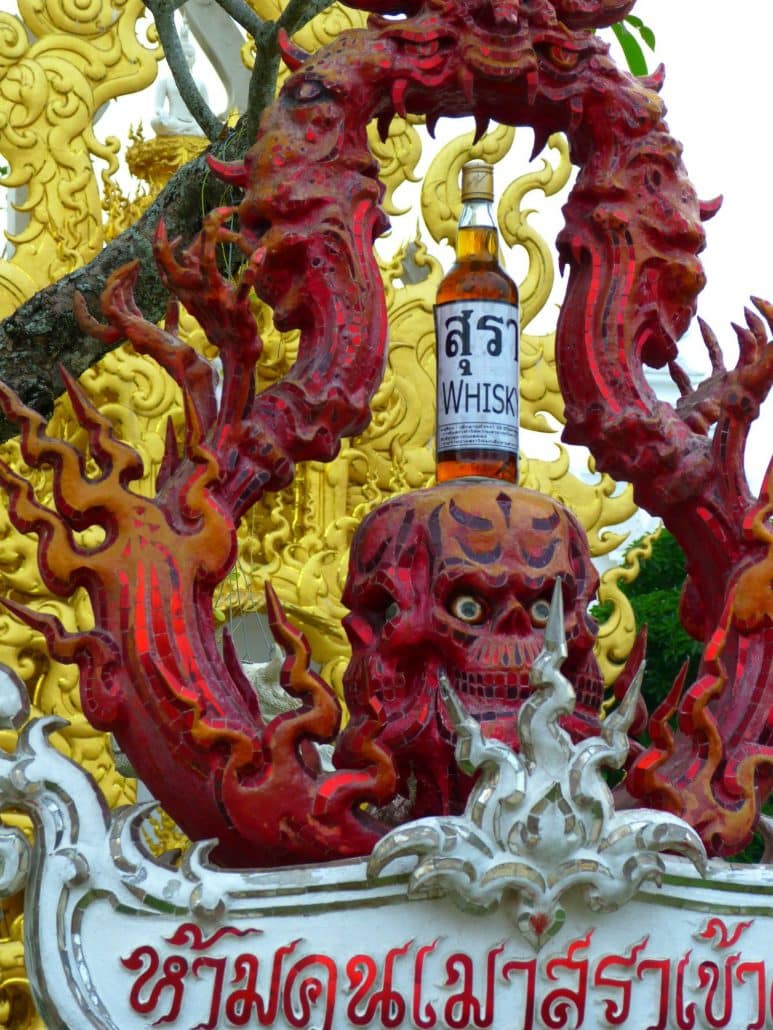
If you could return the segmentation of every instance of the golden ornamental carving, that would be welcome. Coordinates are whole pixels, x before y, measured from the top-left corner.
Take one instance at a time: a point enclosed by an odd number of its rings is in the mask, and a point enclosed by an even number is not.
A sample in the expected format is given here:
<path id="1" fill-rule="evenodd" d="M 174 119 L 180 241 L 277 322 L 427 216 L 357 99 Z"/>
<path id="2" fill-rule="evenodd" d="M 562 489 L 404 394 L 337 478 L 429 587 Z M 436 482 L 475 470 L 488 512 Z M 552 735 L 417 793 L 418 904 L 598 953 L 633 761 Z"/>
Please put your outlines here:
<path id="1" fill-rule="evenodd" d="M 303 27 L 293 38 L 305 50 L 312 52 L 334 40 L 341 32 L 351 29 L 365 27 L 368 17 L 367 12 L 350 9 L 341 3 L 334 3 Z M 278 4 L 274 0 L 268 4 L 276 11 L 277 7 L 284 9 L 287 5 L 287 0 L 283 0 Z M 260 6 L 266 0 L 256 0 L 258 12 Z"/>
<path id="2" fill-rule="evenodd" d="M 126 163 L 133 176 L 142 183 L 131 199 L 127 198 L 113 179 L 107 178 L 104 184 L 104 195 L 102 206 L 107 215 L 104 240 L 109 241 L 135 222 L 155 198 L 169 179 L 183 164 L 202 153 L 208 143 L 206 137 L 194 135 L 180 135 L 156 136 L 146 140 L 141 125 L 129 131 L 129 146 L 126 152 Z"/>
<path id="3" fill-rule="evenodd" d="M 446 241 L 452 246 L 456 244 L 457 225 L 461 209 L 460 175 L 462 166 L 471 159 L 484 160 L 491 164 L 496 164 L 504 159 L 512 147 L 516 130 L 507 126 L 498 126 L 491 132 L 484 135 L 478 142 L 474 142 L 474 132 L 464 133 L 443 146 L 432 162 L 424 179 L 421 191 L 421 211 L 424 222 L 433 240 L 437 243 Z"/>
<path id="4" fill-rule="evenodd" d="M 270 577 L 289 612 L 305 627 L 316 657 L 337 688 L 348 650 L 339 622 L 344 612 L 339 602 L 350 539 L 361 517 L 389 495 L 429 484 L 433 480 L 434 386 L 434 333 L 431 308 L 443 268 L 419 238 L 399 247 L 382 268 L 391 327 L 391 345 L 386 375 L 373 403 L 373 420 L 364 434 L 346 445 L 336 461 L 326 466 L 313 463 L 300 468 L 293 487 L 256 507 L 240 529 L 241 550 L 238 566 L 216 600 L 225 621 L 262 608 L 263 583 Z M 134 443 L 145 461 L 148 490 L 162 453 L 166 419 L 182 421 L 177 387 L 155 364 L 121 347 L 82 378 L 94 402 L 116 422 L 118 431 Z M 526 485 L 558 497 L 579 513 L 595 555 L 608 553 L 624 538 L 610 529 L 635 512 L 629 492 L 620 492 L 607 476 L 588 483 L 570 472 L 568 454 L 557 444 L 555 458 L 548 462 L 524 455 L 521 479 Z M 523 335 L 522 424 L 542 432 L 550 429 L 546 413 L 560 421 L 562 406 L 556 383 L 553 335 Z M 469 134 L 451 142 L 434 160 L 422 186 L 423 210 L 435 238 L 454 234 L 459 204 L 457 173 L 473 140 Z M 553 277 L 548 247 L 528 225 L 526 212 L 512 211 L 503 201 L 500 205 L 505 243 L 524 244 L 531 262 L 551 271 L 530 290 L 535 312 L 546 303 Z M 258 386 L 259 390 L 283 375 L 295 359 L 297 337 L 274 331 L 268 310 L 256 301 L 256 313 L 264 335 L 265 349 Z M 568 179 L 568 158 L 560 140 L 552 140 L 552 148 L 560 157 L 556 167 L 544 160 L 542 170 L 513 181 L 502 196 L 520 204 L 529 191 L 539 187 L 547 196 L 558 192 Z M 513 142 L 513 131 L 498 129 L 475 145 L 475 151 L 491 161 L 502 161 Z M 398 175 L 393 151 L 386 149 L 381 157 L 396 186 L 414 179 L 413 165 Z M 183 331 L 194 347 L 207 350 L 206 340 L 190 318 L 183 317 Z M 67 423 L 67 404 L 62 401 L 59 432 L 66 437 L 79 434 L 78 426 Z M 626 650 L 631 643 L 603 637 L 604 645 Z M 30 544 L 26 544 L 27 561 L 35 558 Z M 628 637 L 627 620 L 620 620 L 621 631 Z"/>
<path id="5" fill-rule="evenodd" d="M 29 982 L 24 961 L 23 923 L 21 897 L 4 901 L 3 909 L 5 938 L 0 939 L 0 1027 L 16 1030 L 45 1030 L 45 1025 L 36 1010 L 31 996 Z"/>
<path id="6" fill-rule="evenodd" d="M 380 177 L 385 186 L 385 194 L 381 204 L 388 215 L 406 214 L 411 207 L 402 208 L 396 203 L 394 195 L 397 188 L 405 182 L 417 183 L 421 179 L 416 170 L 422 155 L 422 140 L 416 128 L 424 120 L 410 114 L 406 120 L 396 115 L 390 123 L 386 139 L 382 141 L 378 126 L 372 122 L 368 129 L 368 140 L 369 146 L 380 167 Z"/>
<path id="7" fill-rule="evenodd" d="M 381 265 L 390 320 L 391 341 L 386 375 L 373 403 L 373 420 L 362 436 L 345 442 L 335 462 L 304 464 L 290 488 L 261 500 L 240 526 L 237 564 L 216 598 L 216 615 L 237 637 L 238 620 L 263 609 L 263 584 L 270 578 L 290 616 L 305 630 L 324 675 L 339 691 L 348 656 L 340 597 L 353 533 L 363 516 L 391 495 L 434 482 L 435 346 L 431 304 L 443 271 L 431 243 L 454 242 L 460 203 L 458 182 L 461 165 L 473 155 L 499 165 L 504 188 L 497 211 L 504 247 L 526 256 L 526 274 L 521 280 L 525 328 L 547 307 L 555 276 L 553 250 L 530 223 L 527 203 L 535 191 L 554 199 L 565 189 L 572 171 L 564 139 L 552 136 L 538 167 L 521 174 L 509 170 L 515 130 L 498 126 L 473 145 L 473 133 L 463 133 L 438 149 L 422 179 L 419 172 L 426 145 L 420 119 L 393 119 L 384 142 L 373 125 L 368 136 L 386 188 L 385 205 L 391 215 L 419 210 L 425 228 L 402 245 L 384 241 Z M 118 141 L 99 141 L 93 123 L 97 110 L 111 98 L 140 90 L 152 81 L 160 54 L 137 39 L 137 22 L 145 10 L 139 0 L 82 0 L 75 17 L 65 0 L 30 0 L 20 5 L 20 18 L 0 14 L 0 151 L 11 168 L 6 184 L 27 192 L 28 225 L 15 241 L 14 257 L 0 264 L 0 316 L 9 312 L 39 288 L 90 258 L 110 238 L 136 218 L 176 168 L 205 145 L 200 137 L 167 137 L 145 140 L 139 128 L 131 137 L 126 161 L 143 184 L 130 200 L 115 185 Z M 51 661 L 39 636 L 0 612 L 0 660 L 17 669 L 30 694 L 34 714 L 59 714 L 71 724 L 54 737 L 64 752 L 95 775 L 111 806 L 133 801 L 137 786 L 117 772 L 109 742 L 81 716 L 75 668 Z M 146 473 L 136 489 L 150 492 L 162 456 L 166 423 L 182 426 L 180 395 L 174 383 L 152 362 L 124 346 L 110 353 L 81 380 L 91 399 L 142 456 Z M 550 461 L 523 454 L 521 482 L 562 500 L 578 513 L 595 556 L 611 552 L 624 539 L 617 527 L 635 512 L 631 495 L 605 476 L 572 472 L 568 452 L 555 441 Z M 38 577 L 35 539 L 18 535 L 0 509 L 0 588 L 6 596 L 57 616 L 69 630 L 91 626 L 89 603 L 80 592 L 67 603 L 49 595 Z M 564 414 L 557 384 L 553 333 L 526 333 L 522 337 L 522 424 L 526 429 L 554 436 Z M 22 961 L 20 920 L 6 907 L 6 936 L 0 937 L 0 1024 L 14 1028 L 42 1026 L 32 1007 Z M 599 633 L 598 658 L 608 684 L 613 681 L 633 642 L 635 629 L 631 606 L 616 584 L 630 573 L 615 569 L 603 576 L 599 598 L 612 601 L 613 613 Z M 265 341 L 258 390 L 282 376 L 296 358 L 297 336 L 276 331 L 266 307 L 256 300 L 253 305 Z M 345 29 L 364 24 L 365 15 L 334 4 L 294 37 L 311 52 Z M 66 399 L 59 399 L 50 431 L 74 442 L 85 440 Z M 174 827 L 160 814 L 150 828 L 159 852 L 171 853 L 180 842 Z M 24 469 L 15 441 L 2 446 L 12 465 L 32 478 L 40 500 L 51 495 L 47 476 Z M 182 312 L 180 335 L 210 358 L 217 358 L 195 322 Z M 253 0 L 260 16 L 274 19 L 284 4 Z M 100 201 L 93 158 L 106 162 L 104 198 Z M 10 746 L 10 734 L 0 732 L 0 746 Z"/>
<path id="8" fill-rule="evenodd" d="M 289 607 L 301 613 L 313 636 L 325 636 L 341 615 L 334 598 L 339 589 L 345 549 L 360 516 L 392 493 L 431 482 L 433 466 L 431 454 L 434 346 L 431 316 L 432 298 L 441 274 L 440 266 L 419 243 L 402 249 L 383 271 L 392 315 L 392 346 L 387 374 L 374 403 L 374 420 L 365 434 L 345 448 L 340 459 L 329 466 L 311 465 L 303 469 L 289 496 L 280 495 L 269 511 L 255 511 L 242 533 L 248 569 L 239 601 L 240 610 L 261 605 L 257 589 L 268 574 L 285 587 Z M 139 447 L 151 476 L 162 454 L 161 426 L 180 407 L 176 387 L 152 363 L 123 347 L 86 374 L 83 381 L 94 400 L 119 424 L 119 431 Z M 614 496 L 615 485 L 605 477 L 590 488 L 569 474 L 568 457 L 562 451 L 553 463 L 524 460 L 524 481 L 535 488 L 557 495 L 583 514 L 595 553 L 604 553 L 620 542 L 603 529 L 630 515 L 632 506 L 625 496 Z M 293 340 L 268 328 L 264 385 L 281 374 L 294 358 Z M 14 577 L 24 576 L 29 590 L 34 582 L 34 549 L 27 539 L 6 540 L 5 547 L 13 559 Z M 418 284 L 395 286 L 395 280 L 402 276 L 409 252 L 412 263 L 427 274 Z M 64 403 L 55 417 L 64 423 L 57 430 L 67 437 L 79 431 L 68 420 Z M 543 363 L 552 366 L 550 350 L 543 352 Z M 330 652 L 330 646 L 320 639 L 320 650 Z M 197 330 L 190 328 L 192 342 Z"/>
<path id="9" fill-rule="evenodd" d="M 622 564 L 607 570 L 601 578 L 598 594 L 599 603 L 610 606 L 610 615 L 599 628 L 599 640 L 605 643 L 598 650 L 600 665 L 606 682 L 613 682 L 623 667 L 632 646 L 628 642 L 636 637 L 637 630 L 635 616 L 630 601 L 621 588 L 622 584 L 631 584 L 639 575 L 642 561 L 651 558 L 653 545 L 662 532 L 662 527 L 653 533 L 646 535 L 635 546 L 628 549 Z"/>
<path id="10" fill-rule="evenodd" d="M 94 120 L 102 107 L 114 98 L 145 88 L 154 78 L 161 51 L 141 43 L 137 33 L 138 21 L 146 12 L 141 0 L 128 0 L 114 5 L 107 0 L 88 0 L 75 6 L 60 0 L 20 0 L 18 17 L 0 13 L 0 150 L 9 169 L 3 184 L 16 192 L 10 198 L 27 223 L 12 239 L 16 251 L 9 260 L 0 262 L 0 317 L 5 317 L 33 293 L 91 259 L 102 247 L 104 236 L 95 158 L 106 164 L 106 178 L 116 172 L 119 141 L 113 136 L 100 140 Z"/>
<path id="11" fill-rule="evenodd" d="M 555 275 L 553 249 L 530 224 L 527 217 L 534 212 L 524 206 L 528 192 L 538 190 L 546 199 L 559 194 L 569 182 L 572 170 L 566 138 L 560 134 L 552 134 L 548 140 L 548 148 L 558 159 L 554 166 L 546 156 L 541 156 L 542 168 L 519 176 L 511 182 L 503 192 L 498 207 L 498 220 L 503 240 L 509 247 L 520 246 L 524 248 L 528 257 L 528 272 L 519 285 L 522 323 L 527 327 L 543 307 L 553 287 Z"/>

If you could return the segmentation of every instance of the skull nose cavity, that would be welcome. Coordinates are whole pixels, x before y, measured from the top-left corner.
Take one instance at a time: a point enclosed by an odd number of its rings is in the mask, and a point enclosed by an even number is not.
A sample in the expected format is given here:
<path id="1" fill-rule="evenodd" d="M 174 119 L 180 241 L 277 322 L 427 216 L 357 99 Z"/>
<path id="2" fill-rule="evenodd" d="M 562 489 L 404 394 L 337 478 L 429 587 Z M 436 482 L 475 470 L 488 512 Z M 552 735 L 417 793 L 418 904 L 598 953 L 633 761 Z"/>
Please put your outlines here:
<path id="1" fill-rule="evenodd" d="M 496 634 L 504 634 L 512 636 L 524 636 L 534 631 L 534 626 L 530 614 L 517 600 L 511 599 L 508 603 L 506 609 L 502 612 L 497 620 L 495 630 Z"/>

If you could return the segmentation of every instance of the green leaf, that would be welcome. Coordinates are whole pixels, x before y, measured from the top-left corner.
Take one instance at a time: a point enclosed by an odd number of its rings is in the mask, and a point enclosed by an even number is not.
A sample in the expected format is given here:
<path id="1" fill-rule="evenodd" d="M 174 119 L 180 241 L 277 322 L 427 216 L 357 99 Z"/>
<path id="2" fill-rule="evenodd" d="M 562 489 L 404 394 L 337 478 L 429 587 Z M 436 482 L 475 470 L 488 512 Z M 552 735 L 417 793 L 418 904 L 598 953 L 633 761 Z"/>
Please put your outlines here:
<path id="1" fill-rule="evenodd" d="M 619 22 L 610 26 L 619 42 L 629 68 L 634 75 L 641 76 L 646 75 L 648 71 L 646 60 L 640 45 L 632 33 L 627 29 L 623 23 Z"/>
<path id="2" fill-rule="evenodd" d="M 704 646 L 688 635 L 682 626 L 678 615 L 681 590 L 686 574 L 684 555 L 676 539 L 664 528 L 652 544 L 651 557 L 641 560 L 639 575 L 630 583 L 621 582 L 620 587 L 631 603 L 637 626 L 648 625 L 647 661 L 642 692 L 649 711 L 653 712 L 669 691 L 681 666 L 687 658 L 690 663 L 688 682 L 692 682 L 696 675 Z M 590 613 L 600 622 L 609 616 L 609 604 L 596 606 Z M 626 550 L 637 549 L 643 543 L 641 539 L 633 542 Z"/>
<path id="3" fill-rule="evenodd" d="M 635 28 L 636 28 L 642 40 L 651 50 L 655 51 L 656 42 L 656 38 L 653 30 L 649 27 L 637 16 L 629 15 L 623 20 Z"/>

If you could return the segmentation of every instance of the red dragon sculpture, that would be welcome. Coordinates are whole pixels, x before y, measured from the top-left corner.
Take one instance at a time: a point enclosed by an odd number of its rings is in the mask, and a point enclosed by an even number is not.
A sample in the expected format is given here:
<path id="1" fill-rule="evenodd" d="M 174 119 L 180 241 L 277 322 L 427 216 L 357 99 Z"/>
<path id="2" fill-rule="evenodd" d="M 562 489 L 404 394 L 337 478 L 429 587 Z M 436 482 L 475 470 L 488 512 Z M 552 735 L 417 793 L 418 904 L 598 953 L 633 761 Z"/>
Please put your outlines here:
<path id="1" fill-rule="evenodd" d="M 3 389 L 3 410 L 21 424 L 24 459 L 53 467 L 55 511 L 40 506 L 27 482 L 7 468 L 1 472 L 16 527 L 39 534 L 41 572 L 49 590 L 64 597 L 83 585 L 92 599 L 96 629 L 69 635 L 53 618 L 8 606 L 45 635 L 54 658 L 79 663 L 84 713 L 97 728 L 111 731 L 143 780 L 192 839 L 219 838 L 215 859 L 234 866 L 310 861 L 367 853 L 385 828 L 375 817 L 400 788 L 378 682 L 357 679 L 356 716 L 346 731 L 333 773 L 321 770 L 313 744 L 336 739 L 341 710 L 331 690 L 310 670 L 308 648 L 268 592 L 271 625 L 287 653 L 281 682 L 303 705 L 265 724 L 230 643 L 216 647 L 211 598 L 235 559 L 237 522 L 262 493 L 288 484 L 297 460 L 333 458 L 341 437 L 361 431 L 383 370 L 386 330 L 383 294 L 371 243 L 386 225 L 365 126 L 375 117 L 384 133 L 394 114 L 424 114 L 431 129 L 440 117 L 473 113 L 481 133 L 490 119 L 534 127 L 537 150 L 552 132 L 564 131 L 580 171 L 558 246 L 570 276 L 557 337 L 558 368 L 568 416 L 565 437 L 589 445 L 600 468 L 633 483 L 638 502 L 662 517 L 687 553 L 689 576 L 682 606 L 687 627 L 707 643 L 701 672 L 689 689 L 681 682 L 651 724 L 653 746 L 636 758 L 625 785 L 628 793 L 688 818 L 716 853 L 733 853 L 749 839 L 773 774 L 770 714 L 773 697 L 773 538 L 769 479 L 760 499 L 751 497 L 741 469 L 746 434 L 773 379 L 773 348 L 767 340 L 773 309 L 760 301 L 738 333 L 742 352 L 736 369 L 724 370 L 715 340 L 705 331 L 715 373 L 694 392 L 676 364 L 676 342 L 694 314 L 704 275 L 697 256 L 705 243 L 701 223 L 714 209 L 699 204 L 664 121 L 659 76 L 638 81 L 617 69 L 594 30 L 629 13 L 634 0 L 373 0 L 353 5 L 373 12 L 367 29 L 347 32 L 311 57 L 285 39 L 285 59 L 294 72 L 263 119 L 254 146 L 242 164 L 215 169 L 244 190 L 236 230 L 227 227 L 233 209 L 212 212 L 195 241 L 180 255 L 160 231 L 155 249 L 161 273 L 174 296 L 198 319 L 223 361 L 223 390 L 218 400 L 210 365 L 178 338 L 175 300 L 161 329 L 144 321 L 132 299 L 135 267 L 115 273 L 102 298 L 103 325 L 81 310 L 83 325 L 108 342 L 126 338 L 159 362 L 182 388 L 187 416 L 181 445 L 171 431 L 154 498 L 131 491 L 142 463 L 69 377 L 64 381 L 100 473 L 87 476 L 85 455 L 46 434 L 41 418 Z M 262 347 L 247 297 L 252 288 L 273 307 L 278 328 L 302 330 L 298 361 L 284 380 L 256 396 L 253 371 Z M 684 395 L 675 409 L 656 400 L 643 377 L 643 365 L 669 366 Z M 214 253 L 223 240 L 241 247 L 245 263 L 237 283 L 220 278 Z M 86 550 L 73 535 L 93 523 L 104 527 L 104 541 Z M 673 734 L 666 719 L 679 704 L 679 729 Z"/>

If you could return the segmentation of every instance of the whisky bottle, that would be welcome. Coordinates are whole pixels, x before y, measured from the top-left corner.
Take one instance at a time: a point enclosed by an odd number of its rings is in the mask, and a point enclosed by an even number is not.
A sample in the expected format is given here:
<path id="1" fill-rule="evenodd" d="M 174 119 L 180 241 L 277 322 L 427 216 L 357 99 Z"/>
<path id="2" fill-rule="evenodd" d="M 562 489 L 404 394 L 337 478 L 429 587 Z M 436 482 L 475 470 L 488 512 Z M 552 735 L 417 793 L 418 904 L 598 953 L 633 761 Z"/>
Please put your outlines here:
<path id="1" fill-rule="evenodd" d="M 462 207 L 457 236 L 456 261 L 439 286 L 434 310 L 437 347 L 437 407 L 436 440 L 437 482 L 464 476 L 484 476 L 516 482 L 518 473 L 519 289 L 499 265 L 497 228 L 492 209 L 493 193 L 493 169 L 483 161 L 467 163 L 462 170 Z"/>

